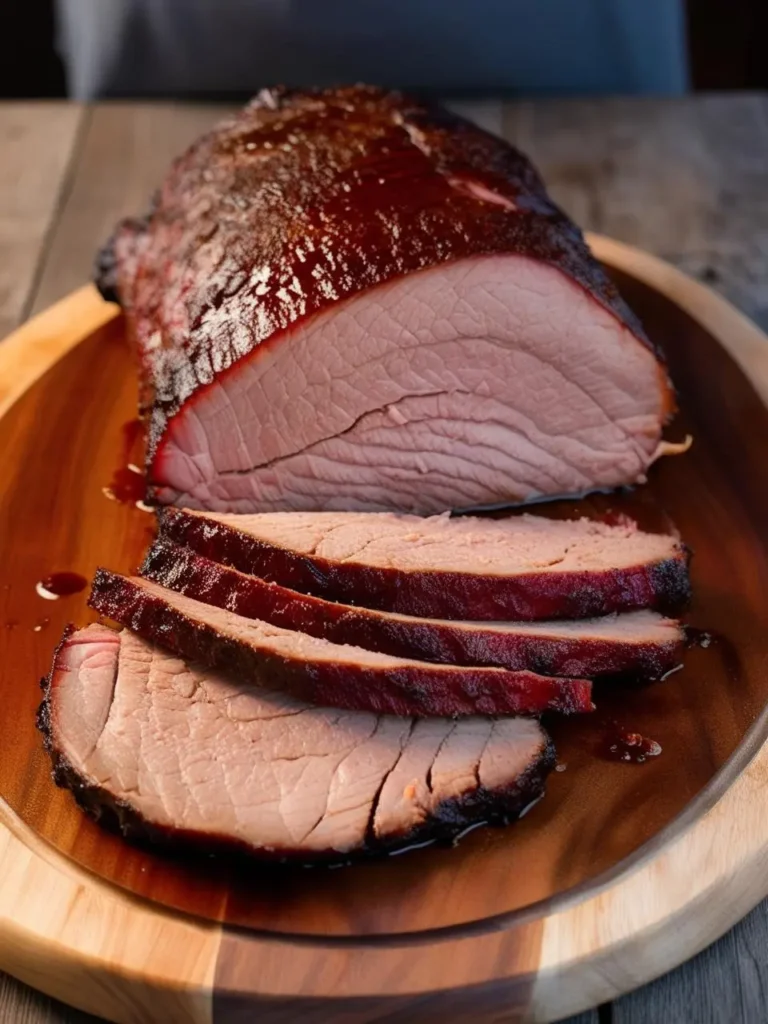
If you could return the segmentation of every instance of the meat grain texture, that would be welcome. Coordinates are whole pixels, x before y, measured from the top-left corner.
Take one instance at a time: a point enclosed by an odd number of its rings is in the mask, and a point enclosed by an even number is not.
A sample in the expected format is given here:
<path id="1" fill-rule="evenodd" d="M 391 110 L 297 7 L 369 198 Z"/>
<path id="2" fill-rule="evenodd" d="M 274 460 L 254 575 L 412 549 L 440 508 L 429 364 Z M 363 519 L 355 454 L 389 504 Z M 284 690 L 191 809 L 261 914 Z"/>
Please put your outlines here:
<path id="1" fill-rule="evenodd" d="M 265 857 L 313 860 L 380 851 L 458 833 L 472 823 L 513 819 L 542 793 L 544 778 L 555 762 L 551 744 L 538 723 L 530 719 L 410 719 L 314 707 L 239 682 L 186 663 L 130 634 L 94 625 L 66 637 L 58 649 L 38 718 L 52 759 L 56 783 L 71 789 L 78 802 L 96 819 L 119 829 L 127 839 L 195 846 L 205 851 L 236 850 Z"/>
<path id="2" fill-rule="evenodd" d="M 531 620 L 583 618 L 648 607 L 673 615 L 685 606 L 690 596 L 687 548 L 674 536 L 642 532 L 631 520 L 615 526 L 589 520 L 555 520 L 526 514 L 499 519 L 439 516 L 425 518 L 393 513 L 277 513 L 238 515 L 167 509 L 160 514 L 160 534 L 211 559 L 295 589 L 336 600 L 408 615 L 471 620 Z"/>
<path id="3" fill-rule="evenodd" d="M 679 663 L 685 638 L 680 622 L 647 609 L 582 620 L 561 620 L 526 623 L 433 619 L 386 612 L 334 602 L 296 591 L 212 561 L 185 547 L 160 539 L 152 546 L 140 570 L 144 577 L 191 598 L 241 615 L 342 644 L 349 644 L 398 657 L 469 666 L 487 665 L 559 676 L 606 677 L 635 680 L 658 679 Z"/>
<path id="4" fill-rule="evenodd" d="M 140 353 L 150 422 L 149 468 L 152 494 L 161 502 L 224 511 L 391 509 L 428 513 L 575 494 L 641 481 L 660 448 L 661 429 L 673 406 L 667 375 L 639 325 L 586 247 L 581 232 L 550 200 L 536 171 L 517 149 L 461 119 L 393 92 L 358 87 L 318 92 L 264 91 L 240 113 L 197 141 L 170 169 L 146 218 L 124 221 L 100 261 L 102 290 L 123 305 Z"/>
<path id="5" fill-rule="evenodd" d="M 494 667 L 446 665 L 398 658 L 357 647 L 332 642 L 237 614 L 190 598 L 141 578 L 129 578 L 100 569 L 96 575 L 89 601 L 90 606 L 148 640 L 186 658 L 231 672 L 242 682 L 279 689 L 311 703 L 403 715 L 538 714 L 548 710 L 572 713 L 592 711 L 591 680 L 548 676 L 528 671 L 511 671 Z"/>

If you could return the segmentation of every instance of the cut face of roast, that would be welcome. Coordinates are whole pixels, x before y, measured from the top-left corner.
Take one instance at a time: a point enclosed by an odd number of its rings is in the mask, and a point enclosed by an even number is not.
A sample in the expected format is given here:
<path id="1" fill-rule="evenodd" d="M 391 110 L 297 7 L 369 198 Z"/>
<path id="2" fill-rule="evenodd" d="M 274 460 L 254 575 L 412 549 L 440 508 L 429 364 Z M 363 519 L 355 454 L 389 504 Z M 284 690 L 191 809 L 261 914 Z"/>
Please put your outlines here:
<path id="1" fill-rule="evenodd" d="M 514 670 L 528 670 L 556 676 L 619 676 L 634 679 L 658 679 L 680 662 L 684 639 L 680 622 L 647 610 L 616 614 L 596 619 L 521 623 L 454 621 L 402 615 L 337 603 L 300 593 L 209 560 L 187 548 L 160 539 L 150 550 L 140 572 L 144 577 L 184 595 L 250 618 L 258 619 L 342 644 L 349 644 L 399 657 L 465 665 L 491 665 Z"/>
<path id="2" fill-rule="evenodd" d="M 633 522 L 612 526 L 584 519 L 559 521 L 529 514 L 498 519 L 438 516 L 428 518 L 390 513 L 312 513 L 237 515 L 168 509 L 161 514 L 160 534 L 213 560 L 292 588 L 334 600 L 416 616 L 478 620 L 524 620 L 585 618 L 646 607 L 671 614 L 683 607 L 689 597 L 688 556 L 684 546 L 674 537 L 641 532 Z"/>
<path id="3" fill-rule="evenodd" d="M 306 93 L 271 90 L 196 143 L 170 170 L 148 217 L 122 223 L 101 265 L 106 290 L 124 306 L 140 350 L 151 423 L 149 471 L 155 495 L 161 502 L 224 511 L 397 509 L 425 513 L 576 493 L 638 482 L 658 452 L 662 426 L 673 405 L 666 374 L 642 331 L 585 245 L 581 233 L 551 201 L 530 162 L 508 144 L 449 114 L 393 93 L 358 87 Z"/>
<path id="4" fill-rule="evenodd" d="M 503 503 L 518 503 L 548 495 L 572 495 L 641 480 L 657 448 L 664 402 L 655 355 L 578 285 L 553 268 L 519 256 L 488 256 L 423 271 L 367 292 L 318 316 L 217 378 L 172 419 L 152 470 L 158 500 L 183 506 L 239 512 L 328 509 L 377 510 L 392 508 L 429 513 Z"/>
<path id="5" fill-rule="evenodd" d="M 543 780 L 553 764 L 552 747 L 537 721 L 523 718 L 494 720 L 481 718 L 416 720 L 314 707 L 187 663 L 127 632 L 117 633 L 97 624 L 66 637 L 57 652 L 39 718 L 54 765 L 54 776 L 95 817 L 118 826 L 128 838 L 195 845 L 203 850 L 235 849 L 266 857 L 311 860 L 381 850 L 453 834 L 476 822 L 513 819 L 543 792 Z"/>
<path id="6" fill-rule="evenodd" d="M 141 636 L 187 659 L 234 673 L 243 683 L 279 689 L 314 704 L 405 715 L 537 714 L 549 709 L 567 713 L 591 711 L 591 681 L 584 679 L 549 677 L 530 672 L 487 667 L 457 666 L 402 659 L 352 646 L 335 643 L 210 606 L 140 578 L 128 578 L 100 569 L 96 574 L 89 603 L 95 609 Z"/>

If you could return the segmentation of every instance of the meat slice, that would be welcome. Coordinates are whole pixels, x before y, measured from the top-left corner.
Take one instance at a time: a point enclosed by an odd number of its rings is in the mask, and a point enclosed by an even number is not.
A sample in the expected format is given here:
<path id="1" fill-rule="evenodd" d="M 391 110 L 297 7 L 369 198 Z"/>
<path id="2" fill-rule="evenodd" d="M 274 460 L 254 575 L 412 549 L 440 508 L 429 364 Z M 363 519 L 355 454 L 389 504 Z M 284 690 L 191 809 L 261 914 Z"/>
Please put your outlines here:
<path id="1" fill-rule="evenodd" d="M 530 719 L 413 719 L 314 707 L 187 663 L 131 634 L 95 625 L 65 637 L 56 654 L 38 720 L 52 759 L 56 783 L 70 789 L 80 804 L 94 817 L 134 840 L 191 844 L 205 851 L 232 848 L 265 857 L 313 860 L 376 851 L 455 834 L 474 822 L 511 820 L 542 794 L 544 779 L 554 762 L 552 746 L 537 722 Z"/>
<path id="2" fill-rule="evenodd" d="M 632 523 L 611 526 L 584 519 L 561 521 L 527 515 L 501 519 L 438 516 L 427 518 L 389 513 L 313 513 L 237 515 L 168 509 L 161 514 L 160 534 L 209 558 L 298 590 L 340 601 L 416 616 L 481 620 L 524 620 L 585 618 L 645 607 L 674 614 L 689 598 L 688 553 L 675 537 L 643 533 Z"/>
<path id="3" fill-rule="evenodd" d="M 420 618 L 336 603 L 300 593 L 209 560 L 187 548 L 160 539 L 150 550 L 141 569 L 141 575 L 177 592 L 249 618 L 259 619 L 341 644 L 350 644 L 400 657 L 463 665 L 491 665 L 516 670 L 529 670 L 549 675 L 599 677 L 617 675 L 634 679 L 658 679 L 680 662 L 685 637 L 680 622 L 644 609 L 595 619 L 521 623 L 455 621 Z"/>
<path id="4" fill-rule="evenodd" d="M 319 92 L 265 91 L 244 110 L 203 137 L 173 164 L 147 217 L 123 222 L 101 262 L 103 288 L 122 303 L 140 351 L 151 421 L 148 473 L 160 502 L 230 511 L 381 509 L 433 512 L 582 492 L 640 481 L 663 446 L 659 435 L 673 404 L 666 373 L 640 327 L 590 253 L 577 227 L 552 203 L 531 163 L 507 143 L 448 113 L 379 89 L 359 87 Z"/>
<path id="5" fill-rule="evenodd" d="M 315 704 L 404 715 L 537 714 L 549 709 L 569 713 L 592 710 L 590 681 L 583 679 L 549 677 L 526 671 L 515 672 L 493 667 L 462 667 L 402 659 L 356 647 L 333 643 L 202 603 L 141 578 L 126 578 L 102 569 L 96 574 L 89 602 L 93 608 L 143 637 L 185 658 L 235 673 L 243 682 L 276 688 Z"/>

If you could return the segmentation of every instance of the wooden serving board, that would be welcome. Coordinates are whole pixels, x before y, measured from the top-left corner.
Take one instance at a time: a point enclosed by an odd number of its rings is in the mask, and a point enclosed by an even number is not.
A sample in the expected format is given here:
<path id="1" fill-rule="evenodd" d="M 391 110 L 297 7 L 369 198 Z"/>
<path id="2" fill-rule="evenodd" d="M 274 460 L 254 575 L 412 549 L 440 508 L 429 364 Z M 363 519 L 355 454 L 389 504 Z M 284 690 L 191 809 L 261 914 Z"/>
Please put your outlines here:
<path id="1" fill-rule="evenodd" d="M 682 407 L 674 431 L 696 437 L 689 454 L 662 460 L 637 492 L 542 508 L 554 515 L 631 513 L 649 528 L 676 526 L 695 551 L 693 625 L 711 632 L 712 643 L 689 650 L 684 670 L 649 688 L 601 694 L 596 715 L 551 723 L 562 769 L 552 774 L 546 798 L 513 828 L 477 830 L 453 848 L 432 848 L 337 870 L 237 864 L 211 858 L 187 861 L 133 849 L 84 818 L 67 793 L 55 789 L 34 723 L 38 688 L 64 624 L 92 621 L 82 593 L 52 601 L 41 598 L 35 584 L 55 570 L 91 575 L 99 564 L 131 572 L 153 534 L 153 516 L 103 493 L 127 458 L 124 425 L 135 417 L 136 381 L 122 319 L 88 286 L 28 323 L 0 346 L 0 446 L 5 454 L 0 482 L 0 968 L 65 1001 L 118 1022 L 350 1021 L 549 1021 L 610 999 L 670 969 L 711 942 L 768 893 L 764 861 L 768 846 L 768 489 L 768 338 L 719 297 L 657 259 L 603 238 L 590 239 L 669 360 Z M 641 766 L 607 761 L 600 752 L 615 723 L 660 741 L 664 753 Z"/>

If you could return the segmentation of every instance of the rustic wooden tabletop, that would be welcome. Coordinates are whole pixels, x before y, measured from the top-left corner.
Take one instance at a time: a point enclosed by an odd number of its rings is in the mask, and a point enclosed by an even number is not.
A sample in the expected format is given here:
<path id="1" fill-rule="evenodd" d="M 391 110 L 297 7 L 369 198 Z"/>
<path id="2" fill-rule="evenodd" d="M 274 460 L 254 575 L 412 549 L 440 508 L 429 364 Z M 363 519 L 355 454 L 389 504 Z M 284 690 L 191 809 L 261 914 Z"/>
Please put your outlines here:
<path id="1" fill-rule="evenodd" d="M 539 167 L 555 199 L 583 226 L 658 254 L 718 290 L 768 331 L 768 96 L 735 94 L 666 100 L 633 99 L 456 103 L 455 108 L 520 145 Z M 70 103 L 5 103 L 0 114 L 0 338 L 25 319 L 88 280 L 94 253 L 120 215 L 141 212 L 171 157 L 222 115 L 222 107 L 124 103 L 88 107 Z M 673 973 L 615 1003 L 572 1019 L 568 1024 L 679 1024 L 768 1024 L 768 900 L 715 945 Z M 0 1024 L 84 1024 L 95 1019 L 59 1004 L 0 974 Z"/>

